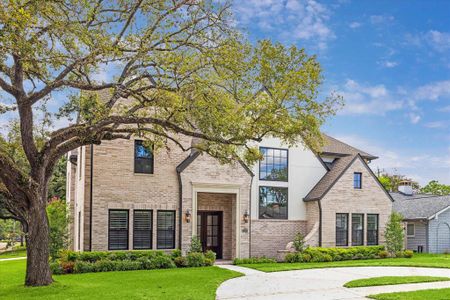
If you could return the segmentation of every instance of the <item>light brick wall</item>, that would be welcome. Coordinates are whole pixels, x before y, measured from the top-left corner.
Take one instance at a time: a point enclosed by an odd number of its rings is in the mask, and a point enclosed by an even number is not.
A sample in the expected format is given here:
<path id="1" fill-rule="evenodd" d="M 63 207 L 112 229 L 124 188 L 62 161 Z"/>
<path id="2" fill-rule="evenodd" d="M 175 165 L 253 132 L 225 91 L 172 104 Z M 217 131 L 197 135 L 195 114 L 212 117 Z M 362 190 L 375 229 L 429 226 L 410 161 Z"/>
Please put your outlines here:
<path id="1" fill-rule="evenodd" d="M 163 149 L 157 149 L 154 154 L 154 174 L 134 174 L 134 140 L 117 140 L 115 141 L 105 141 L 100 145 L 94 147 L 93 202 L 93 241 L 92 250 L 108 250 L 108 209 L 130 209 L 129 215 L 130 221 L 129 248 L 132 249 L 133 232 L 132 234 L 133 209 L 153 209 L 153 249 L 156 249 L 156 210 L 176 210 L 176 223 L 175 242 L 177 248 L 178 242 L 178 210 L 179 195 L 176 166 L 189 155 L 173 144 L 170 145 L 170 151 Z M 190 141 L 184 141 L 187 145 Z"/>
<path id="2" fill-rule="evenodd" d="M 307 231 L 306 235 L 309 235 L 315 224 L 320 222 L 320 213 L 319 202 L 317 201 L 309 201 L 305 203 L 306 205 L 306 210 L 307 222 L 306 231 Z M 319 227 L 318 231 L 316 226 L 316 232 L 310 236 L 308 236 L 309 240 L 307 241 L 308 245 L 313 246 L 319 246 L 319 233 L 320 227 Z"/>
<path id="3" fill-rule="evenodd" d="M 242 217 L 245 211 L 250 209 L 250 191 L 252 176 L 238 163 L 222 164 L 207 154 L 203 154 L 190 164 L 181 174 L 183 189 L 183 213 L 188 209 L 192 210 L 193 184 L 206 184 L 212 187 L 229 186 L 229 185 L 236 186 L 239 192 L 240 204 L 240 208 L 232 207 L 232 216 L 240 215 L 240 226 L 239 230 L 240 236 L 240 242 L 239 246 L 240 252 L 238 256 L 235 252 L 236 244 L 232 244 L 232 257 L 249 257 L 249 223 L 245 223 Z M 183 228 L 182 249 L 185 250 L 189 248 L 192 234 L 192 228 L 191 224 L 186 225 L 185 220 L 183 220 Z M 235 218 L 232 224 L 236 223 Z M 238 208 L 238 213 L 235 212 Z"/>
<path id="4" fill-rule="evenodd" d="M 379 214 L 379 240 L 380 244 L 385 244 L 384 231 L 386 223 L 392 210 L 392 202 L 364 165 L 360 159 L 356 159 L 326 195 L 321 199 L 322 213 L 322 246 L 327 247 L 335 247 L 335 231 L 336 213 L 349 213 L 349 245 L 351 245 L 351 213 L 360 213 L 364 214 L 364 242 L 366 245 L 367 239 L 367 214 Z M 362 172 L 362 189 L 353 189 L 353 172 Z"/>
<path id="5" fill-rule="evenodd" d="M 222 253 L 223 259 L 232 259 L 234 251 L 235 239 L 235 219 L 235 215 L 233 215 L 233 209 L 236 204 L 235 200 L 235 195 L 231 194 L 213 193 L 198 193 L 198 210 L 205 211 L 221 211 L 223 214 L 223 221 L 222 248 Z"/>
<path id="6" fill-rule="evenodd" d="M 304 235 L 307 235 L 306 228 L 307 226 L 306 221 L 282 220 L 251 220 L 251 257 L 259 257 L 263 256 L 277 258 L 277 250 L 284 250 L 287 244 L 293 241 L 296 234 L 300 232 Z"/>

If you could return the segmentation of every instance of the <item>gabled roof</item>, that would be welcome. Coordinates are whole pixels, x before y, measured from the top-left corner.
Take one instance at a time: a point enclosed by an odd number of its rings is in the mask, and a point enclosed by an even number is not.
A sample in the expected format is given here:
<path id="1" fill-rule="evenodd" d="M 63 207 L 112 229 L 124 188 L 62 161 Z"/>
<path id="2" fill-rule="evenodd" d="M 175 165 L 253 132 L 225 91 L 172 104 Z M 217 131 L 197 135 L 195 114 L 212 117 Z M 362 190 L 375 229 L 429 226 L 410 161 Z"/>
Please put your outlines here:
<path id="1" fill-rule="evenodd" d="M 405 220 L 424 219 L 428 219 L 433 217 L 437 213 L 441 211 L 450 206 L 450 195 L 444 196 L 438 196 L 434 195 L 422 194 L 407 195 L 400 193 L 390 193 L 394 199 L 393 210 L 403 215 Z"/>
<path id="2" fill-rule="evenodd" d="M 360 150 L 341 141 L 332 137 L 322 133 L 325 143 L 321 150 L 322 154 L 336 156 L 355 155 L 359 153 L 362 157 L 369 160 L 373 160 L 379 158 L 364 151 Z"/>
<path id="3" fill-rule="evenodd" d="M 374 178 L 380 187 L 393 202 L 393 200 L 389 193 L 386 191 L 373 172 L 359 153 L 356 154 L 344 156 L 336 159 L 331 166 L 331 168 L 319 181 L 312 189 L 303 199 L 305 201 L 313 201 L 322 199 L 340 178 L 354 162 L 356 159 L 360 159 L 363 164 L 372 177 Z"/>

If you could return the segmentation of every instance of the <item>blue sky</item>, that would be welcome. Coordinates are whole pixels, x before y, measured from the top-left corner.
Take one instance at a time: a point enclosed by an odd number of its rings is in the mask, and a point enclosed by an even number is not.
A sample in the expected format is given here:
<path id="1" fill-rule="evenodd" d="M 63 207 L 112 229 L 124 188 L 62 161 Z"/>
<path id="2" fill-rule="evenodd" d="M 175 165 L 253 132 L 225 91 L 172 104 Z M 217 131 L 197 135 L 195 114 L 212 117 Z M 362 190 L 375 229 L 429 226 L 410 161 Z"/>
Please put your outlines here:
<path id="1" fill-rule="evenodd" d="M 289 0 L 247 0 L 235 2 L 235 13 L 238 26 L 244 28 L 250 40 L 267 39 L 306 48 L 309 54 L 316 54 L 323 67 L 325 80 L 322 90 L 324 96 L 331 91 L 336 91 L 343 96 L 346 104 L 344 108 L 324 126 L 323 130 L 333 136 L 380 157 L 371 163 L 371 167 L 409 176 L 423 184 L 433 179 L 450 185 L 450 1 L 439 0 L 427 1 L 367 1 L 345 0 L 337 1 Z"/>

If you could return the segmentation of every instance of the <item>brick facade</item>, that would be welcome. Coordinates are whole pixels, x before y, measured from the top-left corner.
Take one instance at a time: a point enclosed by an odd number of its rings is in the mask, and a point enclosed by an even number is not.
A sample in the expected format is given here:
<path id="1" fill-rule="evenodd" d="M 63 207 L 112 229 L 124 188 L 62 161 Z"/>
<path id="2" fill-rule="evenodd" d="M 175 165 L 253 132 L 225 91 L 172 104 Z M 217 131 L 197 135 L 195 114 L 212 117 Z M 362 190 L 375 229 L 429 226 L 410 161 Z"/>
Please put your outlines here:
<path id="1" fill-rule="evenodd" d="M 307 226 L 306 221 L 282 220 L 251 220 L 251 257 L 260 257 L 264 256 L 273 258 L 277 257 L 277 251 L 285 249 L 286 245 L 293 240 L 296 234 L 300 232 L 304 235 L 308 234 L 306 228 Z"/>
<path id="2" fill-rule="evenodd" d="M 322 247 L 335 247 L 336 223 L 336 213 L 349 213 L 349 245 L 351 245 L 351 213 L 358 213 L 364 214 L 364 245 L 367 241 L 367 214 L 379 214 L 379 244 L 385 243 L 384 235 L 385 225 L 392 210 L 392 201 L 379 184 L 372 174 L 364 164 L 360 158 L 357 158 L 328 192 L 321 200 L 322 212 Z M 353 176 L 354 172 L 362 172 L 362 189 L 353 189 Z"/>

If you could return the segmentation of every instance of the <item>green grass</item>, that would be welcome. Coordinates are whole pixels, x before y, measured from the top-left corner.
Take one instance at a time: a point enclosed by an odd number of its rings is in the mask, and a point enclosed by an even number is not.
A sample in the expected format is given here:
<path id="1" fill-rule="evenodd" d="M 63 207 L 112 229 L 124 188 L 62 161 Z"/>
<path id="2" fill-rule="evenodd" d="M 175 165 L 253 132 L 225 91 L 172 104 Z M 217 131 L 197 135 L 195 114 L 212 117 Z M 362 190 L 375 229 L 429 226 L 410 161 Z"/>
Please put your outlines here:
<path id="1" fill-rule="evenodd" d="M 406 292 L 388 293 L 373 295 L 368 296 L 369 298 L 381 300 L 419 300 L 428 299 L 439 300 L 450 299 L 450 288 L 446 288 L 444 289 L 434 289 Z"/>
<path id="2" fill-rule="evenodd" d="M 23 286 L 26 260 L 0 262 L 0 299 L 74 299 L 78 300 L 85 299 L 214 299 L 216 290 L 223 281 L 243 275 L 236 272 L 214 267 L 134 271 L 112 272 L 54 276 L 55 283 L 50 286 L 29 288 Z"/>
<path id="3" fill-rule="evenodd" d="M 26 249 L 20 249 L 18 250 L 11 250 L 3 252 L 0 253 L 0 259 L 13 258 L 22 257 L 26 257 Z"/>
<path id="4" fill-rule="evenodd" d="M 380 259 L 360 260 L 338 261 L 333 262 L 289 263 L 274 263 L 252 264 L 245 264 L 240 266 L 256 269 L 260 271 L 268 272 L 272 272 L 292 270 L 307 269 L 319 268 L 342 267 L 373 266 L 398 266 L 421 267 L 450 268 L 450 255 L 446 254 L 414 254 L 413 258 L 396 258 Z"/>
<path id="5" fill-rule="evenodd" d="M 395 285 L 400 284 L 419 283 L 428 282 L 445 281 L 449 281 L 450 279 L 449 277 L 444 277 L 422 276 L 385 276 L 381 277 L 367 278 L 350 281 L 344 284 L 344 287 L 351 288 L 363 287 L 374 286 Z"/>

